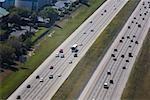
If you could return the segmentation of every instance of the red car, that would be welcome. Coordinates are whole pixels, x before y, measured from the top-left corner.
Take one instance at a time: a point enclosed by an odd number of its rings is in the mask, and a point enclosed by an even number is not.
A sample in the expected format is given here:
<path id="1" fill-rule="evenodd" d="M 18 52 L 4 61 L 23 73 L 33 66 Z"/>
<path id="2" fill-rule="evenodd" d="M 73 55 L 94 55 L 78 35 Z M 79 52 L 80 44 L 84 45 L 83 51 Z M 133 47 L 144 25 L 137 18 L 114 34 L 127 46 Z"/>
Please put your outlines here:
<path id="1" fill-rule="evenodd" d="M 61 50 L 58 52 L 63 53 L 63 49 L 59 49 Z"/>

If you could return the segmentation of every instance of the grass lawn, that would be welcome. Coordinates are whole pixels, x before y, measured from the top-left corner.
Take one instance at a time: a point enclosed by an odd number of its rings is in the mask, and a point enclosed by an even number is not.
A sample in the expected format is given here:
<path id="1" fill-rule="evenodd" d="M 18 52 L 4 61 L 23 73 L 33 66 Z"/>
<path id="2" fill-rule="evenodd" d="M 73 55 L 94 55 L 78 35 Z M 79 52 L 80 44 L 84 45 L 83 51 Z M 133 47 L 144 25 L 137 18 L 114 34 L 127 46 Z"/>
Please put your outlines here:
<path id="1" fill-rule="evenodd" d="M 42 40 L 38 41 L 37 44 L 38 44 L 37 48 L 35 52 L 35 55 L 30 57 L 24 64 L 20 64 L 20 70 L 15 72 L 13 72 L 5 79 L 0 83 L 0 94 L 1 98 L 0 99 L 5 99 L 21 84 L 36 68 L 52 53 L 67 37 L 85 20 L 97 9 L 97 7 L 101 5 L 105 0 L 91 0 L 90 4 L 92 5 L 90 7 L 84 6 L 84 5 L 78 8 L 74 13 L 77 13 L 72 17 L 70 17 L 61 27 L 64 29 L 55 28 L 49 31 L 52 32 L 54 29 L 55 31 L 55 33 L 54 33 L 52 38 L 50 38 L 47 36 L 43 37 Z M 22 66 L 25 69 L 21 69 Z"/>
<path id="2" fill-rule="evenodd" d="M 34 36 L 32 36 L 31 40 L 34 41 L 39 37 L 45 32 L 49 29 L 44 27 L 39 27 L 37 32 L 36 32 Z"/>
<path id="3" fill-rule="evenodd" d="M 107 27 L 103 32 L 97 39 L 90 49 L 88 51 L 86 54 L 77 65 L 76 67 L 68 78 L 63 84 L 59 90 L 57 92 L 52 99 L 53 100 L 77 100 L 78 97 L 86 85 L 91 76 L 95 70 L 100 61 L 115 38 L 118 34 L 124 25 L 127 20 L 130 16 L 135 8 L 139 2 L 141 0 L 130 0 L 126 5 L 113 20 Z"/>
<path id="4" fill-rule="evenodd" d="M 145 40 L 142 48 L 138 58 L 135 63 L 130 75 L 129 80 L 128 78 L 128 83 L 126 84 L 126 88 L 125 88 L 122 96 L 122 100 L 149 100 L 150 98 L 150 29 L 149 32 Z"/>

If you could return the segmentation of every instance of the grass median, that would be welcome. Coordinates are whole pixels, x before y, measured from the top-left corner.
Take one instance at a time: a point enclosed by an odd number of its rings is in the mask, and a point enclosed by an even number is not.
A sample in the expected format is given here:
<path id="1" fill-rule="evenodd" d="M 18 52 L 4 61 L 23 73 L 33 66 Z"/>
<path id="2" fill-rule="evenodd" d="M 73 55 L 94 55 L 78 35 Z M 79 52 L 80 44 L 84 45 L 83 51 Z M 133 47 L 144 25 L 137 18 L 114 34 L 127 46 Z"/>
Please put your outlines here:
<path id="1" fill-rule="evenodd" d="M 149 100 L 150 98 L 150 29 L 149 32 L 144 42 L 138 58 L 136 61 L 132 70 L 129 78 L 125 88 L 122 96 L 122 100 Z"/>
<path id="2" fill-rule="evenodd" d="M 113 20 L 106 28 L 103 32 L 97 39 L 92 46 L 88 51 L 86 54 L 80 61 L 75 68 L 71 74 L 68 78 L 59 89 L 52 99 L 53 100 L 77 100 L 78 97 L 86 85 L 91 76 L 95 70 L 100 61 L 115 38 L 118 34 L 136 7 L 140 0 L 130 0 L 125 6 L 117 15 Z"/>
<path id="3" fill-rule="evenodd" d="M 67 38 L 73 31 L 77 29 L 81 23 L 92 14 L 105 0 L 91 0 L 90 3 L 91 6 L 89 7 L 83 5 L 81 6 L 74 12 L 72 17 L 68 18 L 68 20 L 64 22 L 63 21 L 62 29 L 58 28 L 53 28 L 49 33 L 53 31 L 55 31 L 51 38 L 47 36 L 43 37 L 40 41 L 37 42 L 36 48 L 35 55 L 31 56 L 25 63 L 19 65 L 20 67 L 19 71 L 13 72 L 5 79 L 1 82 L 0 83 L 0 99 L 4 99 L 5 100 L 20 84 L 36 69 L 51 53 Z"/>

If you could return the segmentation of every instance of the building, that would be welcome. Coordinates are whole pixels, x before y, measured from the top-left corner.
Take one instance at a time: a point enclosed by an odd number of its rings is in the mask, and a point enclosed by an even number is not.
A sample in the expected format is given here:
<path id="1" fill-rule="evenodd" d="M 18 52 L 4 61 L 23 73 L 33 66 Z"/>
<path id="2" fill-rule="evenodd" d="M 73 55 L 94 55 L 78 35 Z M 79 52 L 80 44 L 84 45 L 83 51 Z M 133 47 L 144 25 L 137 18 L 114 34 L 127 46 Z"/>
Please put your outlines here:
<path id="1" fill-rule="evenodd" d="M 10 8 L 10 7 L 14 6 L 15 2 L 15 0 L 0 0 L 0 7 L 6 8 Z"/>
<path id="2" fill-rule="evenodd" d="M 50 5 L 54 3 L 56 0 L 15 0 L 15 6 L 18 7 L 22 7 L 27 8 L 33 10 L 37 10 L 46 5 Z"/>
<path id="3" fill-rule="evenodd" d="M 2 30 L 2 25 L 3 27 L 5 23 L 6 24 L 4 20 L 6 20 L 8 15 L 9 15 L 9 12 L 4 9 L 5 8 L 0 7 L 0 41 L 4 40 L 8 37 L 7 34 L 3 34 L 6 32 L 3 28 Z"/>
<path id="4" fill-rule="evenodd" d="M 9 12 L 4 9 L 5 8 L 0 7 L 0 23 L 2 18 L 7 16 L 9 13 Z"/>

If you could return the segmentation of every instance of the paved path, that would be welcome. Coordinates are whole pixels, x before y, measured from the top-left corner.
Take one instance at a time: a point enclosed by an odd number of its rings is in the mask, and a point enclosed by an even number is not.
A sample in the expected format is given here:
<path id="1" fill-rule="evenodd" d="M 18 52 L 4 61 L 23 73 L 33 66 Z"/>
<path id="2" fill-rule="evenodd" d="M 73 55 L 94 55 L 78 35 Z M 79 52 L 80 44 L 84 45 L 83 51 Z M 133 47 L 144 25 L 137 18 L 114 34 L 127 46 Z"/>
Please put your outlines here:
<path id="1" fill-rule="evenodd" d="M 141 47 L 150 27 L 150 0 L 141 0 L 139 4 L 128 20 L 127 22 L 109 49 L 102 60 L 98 66 L 96 70 L 81 94 L 79 97 L 79 100 L 120 100 L 122 93 L 127 81 L 134 63 L 137 57 Z M 108 84 L 108 88 L 104 88 L 104 82 L 105 84 L 107 83 Z"/>
<path id="2" fill-rule="evenodd" d="M 76 65 L 85 54 L 94 42 L 96 39 L 116 15 L 122 8 L 127 2 L 127 0 L 107 0 L 104 4 L 89 17 L 74 33 L 48 57 L 39 67 L 33 74 L 31 74 L 25 82 L 7 99 L 10 100 L 15 100 L 19 95 L 21 98 L 21 100 L 47 100 L 51 99 L 54 94 L 56 93 L 59 88 L 67 78 L 75 67 Z M 74 57 L 72 51 L 71 53 L 70 47 L 76 43 L 80 45 L 78 48 L 78 57 Z M 65 50 L 64 51 L 64 58 L 56 58 L 55 55 L 61 49 Z M 43 82 L 39 82 L 39 79 L 36 79 L 36 76 L 38 75 L 43 78 L 44 81 Z M 53 75 L 53 79 L 49 79 L 50 74 L 51 75 Z M 50 66 L 54 66 L 54 69 L 49 69 Z M 69 62 L 71 59 L 73 63 L 71 64 L 69 64 Z M 31 85 L 31 88 L 27 88 L 27 85 Z"/>

